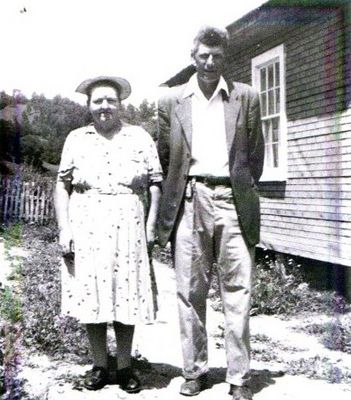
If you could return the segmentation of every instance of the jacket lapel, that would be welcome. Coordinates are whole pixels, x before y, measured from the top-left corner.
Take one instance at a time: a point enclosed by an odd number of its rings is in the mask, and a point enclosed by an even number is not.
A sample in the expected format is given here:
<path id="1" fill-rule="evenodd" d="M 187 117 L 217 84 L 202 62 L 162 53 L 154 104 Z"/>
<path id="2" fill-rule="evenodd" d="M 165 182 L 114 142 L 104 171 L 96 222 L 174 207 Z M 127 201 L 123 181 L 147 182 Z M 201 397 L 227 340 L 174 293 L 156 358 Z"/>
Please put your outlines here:
<path id="1" fill-rule="evenodd" d="M 225 93 L 223 96 L 225 124 L 228 153 L 230 151 L 234 140 L 236 129 L 237 119 L 239 115 L 241 104 L 239 97 L 239 90 L 228 83 L 229 89 L 232 89 L 229 98 Z M 189 148 L 191 151 L 192 137 L 192 116 L 191 97 L 189 96 L 184 98 L 182 97 L 178 99 L 175 109 L 175 112 L 182 126 L 184 135 Z"/>
<path id="2" fill-rule="evenodd" d="M 239 113 L 241 107 L 241 103 L 239 99 L 239 94 L 238 89 L 234 87 L 234 88 L 230 93 L 229 99 L 225 93 L 223 98 L 224 109 L 225 125 L 227 142 L 228 154 L 232 147 L 236 131 L 236 126 Z"/>
<path id="3" fill-rule="evenodd" d="M 184 135 L 188 146 L 191 151 L 192 137 L 192 116 L 191 97 L 189 96 L 187 97 L 178 99 L 178 103 L 177 103 L 175 108 L 175 112 L 182 126 Z"/>

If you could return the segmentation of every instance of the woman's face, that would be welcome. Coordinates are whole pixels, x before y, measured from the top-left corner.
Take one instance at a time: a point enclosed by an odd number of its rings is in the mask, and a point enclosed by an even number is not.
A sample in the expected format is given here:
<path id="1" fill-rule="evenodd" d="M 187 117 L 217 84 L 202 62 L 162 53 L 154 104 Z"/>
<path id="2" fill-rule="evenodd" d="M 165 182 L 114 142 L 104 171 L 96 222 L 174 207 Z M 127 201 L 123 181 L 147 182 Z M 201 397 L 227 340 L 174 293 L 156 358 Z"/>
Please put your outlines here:
<path id="1" fill-rule="evenodd" d="M 120 123 L 119 117 L 120 103 L 118 93 L 114 87 L 106 85 L 98 86 L 92 89 L 89 104 L 89 109 L 94 121 L 96 129 L 104 132 L 108 132 L 114 130 Z"/>

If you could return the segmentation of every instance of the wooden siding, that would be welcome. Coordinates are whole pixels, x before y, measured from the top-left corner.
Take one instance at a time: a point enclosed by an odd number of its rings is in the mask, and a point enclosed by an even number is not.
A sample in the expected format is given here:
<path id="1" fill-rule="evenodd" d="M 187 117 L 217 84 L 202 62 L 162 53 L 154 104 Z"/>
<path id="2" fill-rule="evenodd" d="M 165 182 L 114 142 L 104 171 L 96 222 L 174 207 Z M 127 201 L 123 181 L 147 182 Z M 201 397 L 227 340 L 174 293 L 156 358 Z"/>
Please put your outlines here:
<path id="1" fill-rule="evenodd" d="M 262 184 L 261 192 L 262 230 L 262 245 L 275 250 L 328 262 L 351 266 L 351 130 L 350 126 L 351 118 L 351 109 L 339 115 L 331 114 L 288 122 L 288 178 L 284 186 L 274 182 Z"/>
<path id="2" fill-rule="evenodd" d="M 286 59 L 286 104 L 288 124 L 288 174 L 286 182 L 264 182 L 260 183 L 262 225 L 261 234 L 261 245 L 276 251 L 343 265 L 351 266 L 351 108 L 347 98 L 350 88 L 346 87 L 347 77 L 351 75 L 350 62 L 345 62 L 345 52 L 350 55 L 350 49 L 345 47 L 347 42 L 341 13 L 334 10 L 327 19 L 293 27 L 288 27 L 279 34 L 264 40 L 257 37 L 256 44 L 230 56 L 230 66 L 226 74 L 232 79 L 251 84 L 251 59 L 280 44 L 284 43 Z"/>

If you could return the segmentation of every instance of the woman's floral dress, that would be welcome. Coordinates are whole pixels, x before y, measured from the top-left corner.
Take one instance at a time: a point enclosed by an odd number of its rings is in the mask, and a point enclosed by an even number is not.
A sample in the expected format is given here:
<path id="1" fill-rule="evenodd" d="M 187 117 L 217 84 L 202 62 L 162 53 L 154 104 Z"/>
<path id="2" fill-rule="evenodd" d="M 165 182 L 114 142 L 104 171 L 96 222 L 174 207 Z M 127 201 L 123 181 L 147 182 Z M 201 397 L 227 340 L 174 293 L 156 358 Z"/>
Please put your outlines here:
<path id="1" fill-rule="evenodd" d="M 97 133 L 93 125 L 74 130 L 67 137 L 63 151 L 58 175 L 58 179 L 72 184 L 73 189 L 69 201 L 69 219 L 73 235 L 75 256 L 73 264 L 63 259 L 62 266 L 62 314 L 72 316 L 84 323 L 100 323 L 112 321 L 119 321 L 125 324 L 148 323 L 154 320 L 156 310 L 155 297 L 155 289 L 147 249 L 145 226 L 149 184 L 162 181 L 162 173 L 155 145 L 149 134 L 139 127 L 123 124 L 122 130 L 110 140 Z"/>

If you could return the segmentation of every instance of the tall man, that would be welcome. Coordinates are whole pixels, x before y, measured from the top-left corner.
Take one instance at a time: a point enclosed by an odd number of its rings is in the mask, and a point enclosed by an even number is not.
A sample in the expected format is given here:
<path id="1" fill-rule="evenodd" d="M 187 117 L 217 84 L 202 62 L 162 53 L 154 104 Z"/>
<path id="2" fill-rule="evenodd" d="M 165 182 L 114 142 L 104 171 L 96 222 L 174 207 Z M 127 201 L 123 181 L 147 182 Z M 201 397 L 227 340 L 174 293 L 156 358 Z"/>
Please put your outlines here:
<path id="1" fill-rule="evenodd" d="M 159 100 L 159 154 L 167 177 L 164 185 L 159 218 L 159 243 L 164 246 L 171 239 L 176 275 L 178 304 L 184 365 L 183 373 L 185 380 L 180 389 L 181 394 L 189 396 L 196 395 L 205 387 L 208 364 L 206 322 L 206 299 L 209 288 L 212 264 L 216 261 L 225 318 L 225 344 L 228 366 L 226 380 L 230 385 L 230 392 L 233 400 L 247 400 L 253 397 L 247 385 L 249 374 L 249 314 L 254 248 L 258 241 L 260 220 L 259 199 L 255 186 L 262 173 L 264 154 L 264 145 L 261 128 L 259 98 L 256 92 L 246 84 L 224 80 L 225 55 L 228 43 L 228 32 L 214 27 L 205 27 L 197 33 L 191 54 L 197 71 L 187 83 L 170 89 L 168 95 Z"/>

